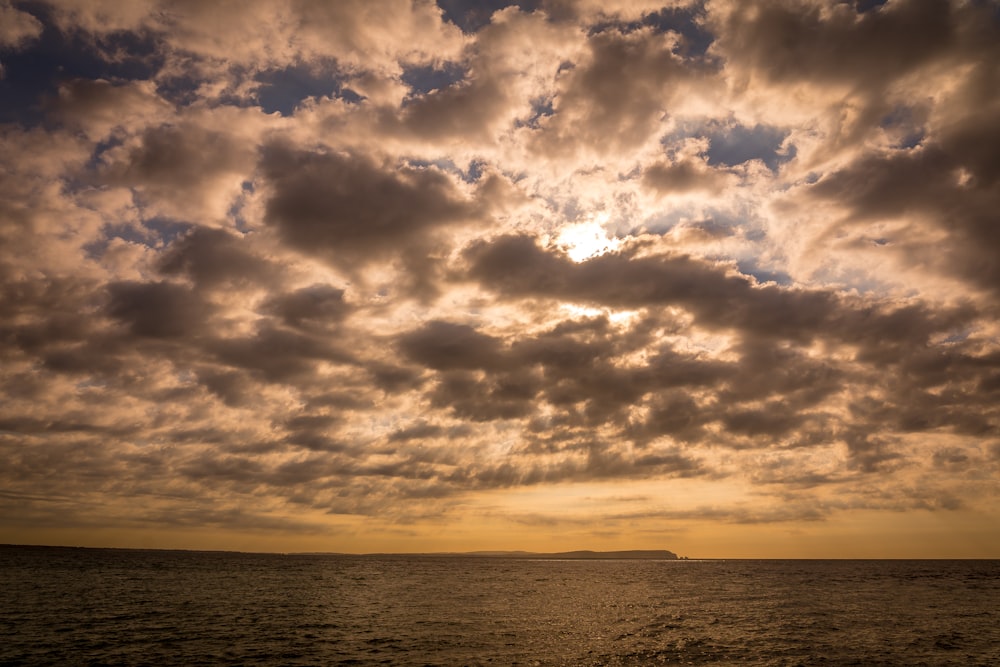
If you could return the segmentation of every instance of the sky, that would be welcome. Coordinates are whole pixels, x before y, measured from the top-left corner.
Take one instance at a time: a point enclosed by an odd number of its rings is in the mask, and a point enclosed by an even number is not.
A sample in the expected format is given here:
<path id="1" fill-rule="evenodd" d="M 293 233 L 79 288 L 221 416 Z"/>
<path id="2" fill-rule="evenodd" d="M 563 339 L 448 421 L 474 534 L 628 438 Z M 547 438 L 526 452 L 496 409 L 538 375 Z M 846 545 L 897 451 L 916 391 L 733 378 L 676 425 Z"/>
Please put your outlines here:
<path id="1" fill-rule="evenodd" d="M 96 546 L 334 552 L 668 549 L 692 557 L 1000 557 L 1000 3 L 989 0 L 703 0 L 438 0 L 135 0 L 0 1 L 0 542 Z"/>

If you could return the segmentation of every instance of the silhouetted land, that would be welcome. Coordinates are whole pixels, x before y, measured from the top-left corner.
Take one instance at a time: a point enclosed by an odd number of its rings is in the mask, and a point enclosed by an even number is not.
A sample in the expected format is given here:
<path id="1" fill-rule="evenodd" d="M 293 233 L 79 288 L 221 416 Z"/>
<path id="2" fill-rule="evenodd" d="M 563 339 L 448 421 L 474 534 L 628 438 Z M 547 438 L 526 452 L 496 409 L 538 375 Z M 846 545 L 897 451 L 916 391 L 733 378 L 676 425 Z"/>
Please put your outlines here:
<path id="1" fill-rule="evenodd" d="M 674 560 L 679 558 L 675 553 L 665 550 L 644 550 L 602 551 L 578 550 L 565 552 L 543 553 L 516 551 L 489 551 L 473 552 L 463 555 L 476 556 L 487 556 L 513 558 L 551 559 L 576 559 L 580 560 L 597 559 L 636 559 L 659 560 Z"/>
<path id="2" fill-rule="evenodd" d="M 399 557 L 421 556 L 432 557 L 480 557 L 573 560 L 627 559 L 648 560 L 675 560 L 683 558 L 668 550 L 641 550 L 601 551 L 581 550 L 562 552 L 533 552 L 517 550 L 511 551 L 496 550 L 498 551 L 404 553 L 378 553 L 356 554 L 340 552 L 292 552 L 284 555 L 313 556 L 360 556 Z M 52 550 L 105 551 L 112 552 L 116 551 L 139 552 L 243 554 L 251 555 L 255 552 L 248 552 L 213 550 L 165 549 L 100 547 L 25 545 L 0 544 L 0 549 L 23 550 Z"/>
<path id="3" fill-rule="evenodd" d="M 582 550 L 562 552 L 546 552 L 508 551 L 498 550 L 496 551 L 450 552 L 440 552 L 408 554 L 402 553 L 383 553 L 361 554 L 367 556 L 392 557 L 424 556 L 429 557 L 481 557 L 531 559 L 576 560 L 598 560 L 625 559 L 648 560 L 676 560 L 680 558 L 674 553 L 667 550 L 645 550 L 599 551 Z M 350 555 L 337 553 L 319 552 L 309 552 L 301 555 Z"/>

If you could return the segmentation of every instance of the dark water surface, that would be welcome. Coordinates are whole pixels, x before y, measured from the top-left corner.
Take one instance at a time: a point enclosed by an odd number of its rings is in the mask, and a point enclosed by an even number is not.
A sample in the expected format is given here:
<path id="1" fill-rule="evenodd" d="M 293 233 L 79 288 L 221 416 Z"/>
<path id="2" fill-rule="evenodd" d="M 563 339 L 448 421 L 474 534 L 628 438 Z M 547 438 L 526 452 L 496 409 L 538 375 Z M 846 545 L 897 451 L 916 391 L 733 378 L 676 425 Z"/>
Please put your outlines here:
<path id="1" fill-rule="evenodd" d="M 291 556 L 223 553 L 0 547 L 0 663 L 6 665 L 63 664 L 196 665 L 201 664 L 308 665 L 620 665 L 669 664 L 724 665 L 1000 665 L 1000 561 L 573 561 L 456 557 Z"/>

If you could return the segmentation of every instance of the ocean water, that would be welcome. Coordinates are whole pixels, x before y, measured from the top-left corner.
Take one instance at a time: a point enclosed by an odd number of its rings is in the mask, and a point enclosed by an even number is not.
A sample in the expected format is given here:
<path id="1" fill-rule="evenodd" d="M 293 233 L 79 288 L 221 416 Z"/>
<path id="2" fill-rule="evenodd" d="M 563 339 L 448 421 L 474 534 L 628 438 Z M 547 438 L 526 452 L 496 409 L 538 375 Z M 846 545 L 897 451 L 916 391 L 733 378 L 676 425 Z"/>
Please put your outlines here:
<path id="1" fill-rule="evenodd" d="M 292 556 L 225 553 L 0 547 L 0 665 L 633 665 L 1000 665 L 1000 561 L 657 561 L 623 560 L 571 561 L 465 557 Z"/>

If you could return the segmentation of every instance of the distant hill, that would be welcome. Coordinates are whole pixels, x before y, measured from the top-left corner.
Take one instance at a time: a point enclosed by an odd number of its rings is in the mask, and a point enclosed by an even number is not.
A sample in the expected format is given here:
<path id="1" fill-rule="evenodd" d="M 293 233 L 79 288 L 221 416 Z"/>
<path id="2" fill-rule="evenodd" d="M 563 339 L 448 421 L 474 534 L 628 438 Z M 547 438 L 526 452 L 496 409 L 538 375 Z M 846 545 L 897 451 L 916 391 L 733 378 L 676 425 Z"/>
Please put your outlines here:
<path id="1" fill-rule="evenodd" d="M 498 551 L 449 552 L 399 553 L 380 553 L 352 554 L 329 552 L 295 552 L 287 555 L 336 556 L 360 556 L 385 558 L 426 557 L 476 557 L 491 558 L 571 560 L 605 560 L 622 559 L 645 560 L 675 560 L 682 559 L 669 550 L 645 550 L 599 551 L 583 550 L 558 552 Z"/>
<path id="2" fill-rule="evenodd" d="M 578 550 L 576 551 L 546 553 L 518 551 L 481 551 L 455 555 L 457 555 L 515 558 L 543 559 L 589 560 L 612 559 L 677 560 L 678 556 L 673 552 L 666 550 L 644 550 L 602 551 Z"/>
<path id="3" fill-rule="evenodd" d="M 672 560 L 687 559 L 667 550 L 644 550 L 600 551 L 582 550 L 561 552 L 495 551 L 408 553 L 368 553 L 364 554 L 340 552 L 290 552 L 279 554 L 269 554 L 265 552 L 249 552 L 210 550 L 132 548 L 34 545 L 0 544 L 0 550 L 56 550 L 120 552 L 206 553 L 259 555 L 312 556 L 323 556 L 401 558 L 417 556 L 424 557 L 479 557 L 539 559 L 590 560 L 632 559 L 643 560 Z"/>

